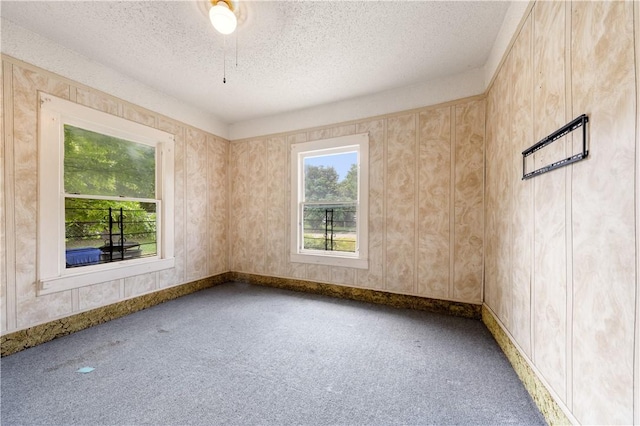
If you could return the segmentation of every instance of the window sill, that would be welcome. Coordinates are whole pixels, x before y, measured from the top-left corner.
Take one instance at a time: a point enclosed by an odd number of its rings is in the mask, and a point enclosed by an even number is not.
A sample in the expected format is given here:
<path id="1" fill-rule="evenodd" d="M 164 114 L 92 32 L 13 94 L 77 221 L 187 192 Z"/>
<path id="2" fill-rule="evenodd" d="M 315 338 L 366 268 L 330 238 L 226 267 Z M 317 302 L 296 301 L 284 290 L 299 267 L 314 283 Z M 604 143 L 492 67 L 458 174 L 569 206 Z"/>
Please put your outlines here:
<path id="1" fill-rule="evenodd" d="M 173 268 L 175 265 L 175 258 L 167 259 L 145 259 L 137 261 L 127 261 L 115 262 L 99 266 L 97 270 L 93 267 L 89 270 L 70 273 L 57 277 L 40 279 L 37 292 L 37 296 L 45 295 L 105 282 L 158 271 Z"/>
<path id="2" fill-rule="evenodd" d="M 294 263 L 301 263 L 322 265 L 342 267 L 347 267 L 361 269 L 368 269 L 368 259 L 364 259 L 353 257 L 333 256 L 329 255 L 290 253 L 290 261 Z"/>

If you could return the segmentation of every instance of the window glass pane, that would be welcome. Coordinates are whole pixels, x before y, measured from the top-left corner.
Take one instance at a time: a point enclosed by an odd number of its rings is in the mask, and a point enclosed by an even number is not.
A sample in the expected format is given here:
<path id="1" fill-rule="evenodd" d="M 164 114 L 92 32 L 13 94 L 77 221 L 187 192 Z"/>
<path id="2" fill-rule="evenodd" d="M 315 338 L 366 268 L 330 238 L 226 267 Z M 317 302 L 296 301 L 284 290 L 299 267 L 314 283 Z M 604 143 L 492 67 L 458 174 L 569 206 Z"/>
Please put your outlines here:
<path id="1" fill-rule="evenodd" d="M 307 250 L 323 250 L 355 253 L 356 249 L 356 210 L 357 206 L 354 202 L 353 204 L 341 204 L 337 205 L 327 204 L 320 205 L 316 204 L 303 204 L 303 217 L 304 235 L 303 248 Z"/>
<path id="2" fill-rule="evenodd" d="M 66 193 L 75 194 L 130 197 L 135 198 L 155 198 L 155 148 L 151 146 L 120 139 L 64 124 L 64 184 Z"/>
<path id="3" fill-rule="evenodd" d="M 74 198 L 65 198 L 65 224 L 66 264 L 67 268 L 153 256 L 157 255 L 157 226 L 156 203 L 130 202 Z"/>
<path id="4" fill-rule="evenodd" d="M 350 152 L 337 154 L 304 157 L 304 169 L 305 201 L 357 201 L 358 176 L 357 157 L 357 152 Z"/>

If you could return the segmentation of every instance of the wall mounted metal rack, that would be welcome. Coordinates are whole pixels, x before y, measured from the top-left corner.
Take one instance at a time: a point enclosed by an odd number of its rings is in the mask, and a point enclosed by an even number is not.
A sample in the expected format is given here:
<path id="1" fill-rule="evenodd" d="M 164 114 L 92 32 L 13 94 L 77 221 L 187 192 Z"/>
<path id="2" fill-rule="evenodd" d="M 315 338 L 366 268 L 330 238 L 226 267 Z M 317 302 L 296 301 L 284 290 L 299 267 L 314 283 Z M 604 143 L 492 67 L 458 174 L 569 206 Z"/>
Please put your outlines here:
<path id="1" fill-rule="evenodd" d="M 533 145 L 522 152 L 523 158 L 523 173 L 522 180 L 529 179 L 541 174 L 560 168 L 584 159 L 588 156 L 586 124 L 589 120 L 587 115 L 583 114 Z M 582 136 L 582 151 L 578 153 L 529 172 L 526 171 L 526 158 L 536 152 L 580 127 L 583 129 Z"/>

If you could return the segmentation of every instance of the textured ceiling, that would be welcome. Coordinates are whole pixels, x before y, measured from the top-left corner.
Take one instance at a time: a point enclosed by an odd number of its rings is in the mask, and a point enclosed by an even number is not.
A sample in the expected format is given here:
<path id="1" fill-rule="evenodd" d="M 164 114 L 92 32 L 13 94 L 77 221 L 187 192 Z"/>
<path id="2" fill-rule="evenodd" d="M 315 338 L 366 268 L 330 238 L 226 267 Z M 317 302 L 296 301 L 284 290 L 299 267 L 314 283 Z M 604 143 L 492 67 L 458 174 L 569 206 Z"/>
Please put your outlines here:
<path id="1" fill-rule="evenodd" d="M 429 81 L 481 67 L 485 64 L 510 2 L 416 1 L 379 2 L 341 1 L 255 2 L 247 1 L 239 3 L 240 23 L 236 33 L 226 38 L 226 84 L 223 84 L 223 54 L 224 38 L 211 27 L 206 12 L 208 1 L 50 1 L 3 1 L 0 12 L 4 18 L 148 85 L 153 88 L 212 114 L 229 124 L 339 101 Z"/>

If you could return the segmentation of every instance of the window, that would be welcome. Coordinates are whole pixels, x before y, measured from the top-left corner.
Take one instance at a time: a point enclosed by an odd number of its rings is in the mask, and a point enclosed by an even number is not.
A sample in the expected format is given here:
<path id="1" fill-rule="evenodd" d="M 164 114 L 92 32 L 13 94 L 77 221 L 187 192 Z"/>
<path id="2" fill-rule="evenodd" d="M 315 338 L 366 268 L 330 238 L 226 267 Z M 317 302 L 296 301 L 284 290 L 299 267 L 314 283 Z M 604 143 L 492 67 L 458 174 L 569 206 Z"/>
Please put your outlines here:
<path id="1" fill-rule="evenodd" d="M 291 249 L 291 262 L 298 262 L 361 268 L 368 269 L 368 245 L 367 241 L 368 223 L 368 134 L 354 135 L 291 145 L 292 194 L 291 217 L 292 222 Z"/>
<path id="2" fill-rule="evenodd" d="M 38 259 L 39 294 L 46 294 L 173 267 L 173 135 L 138 124 L 49 95 L 41 94 L 39 162 L 39 204 Z"/>

